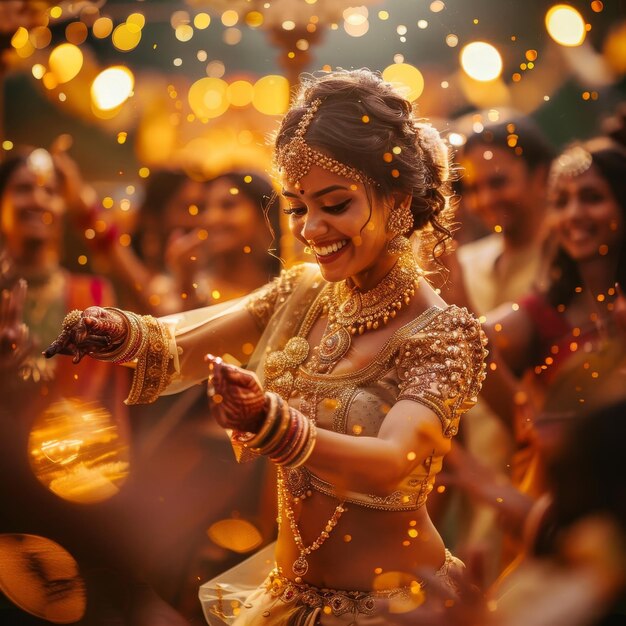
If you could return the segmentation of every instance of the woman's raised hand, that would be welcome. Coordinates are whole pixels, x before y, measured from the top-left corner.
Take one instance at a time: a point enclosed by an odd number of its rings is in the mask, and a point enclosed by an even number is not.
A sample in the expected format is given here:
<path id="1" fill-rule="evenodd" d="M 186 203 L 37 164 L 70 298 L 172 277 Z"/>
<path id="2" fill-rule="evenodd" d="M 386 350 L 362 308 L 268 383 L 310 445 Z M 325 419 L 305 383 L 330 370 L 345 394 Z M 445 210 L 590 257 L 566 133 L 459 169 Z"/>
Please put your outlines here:
<path id="1" fill-rule="evenodd" d="M 224 362 L 221 358 L 208 354 L 205 359 L 209 366 L 208 393 L 210 399 L 211 413 L 222 427 L 245 432 L 257 433 L 265 418 L 265 395 L 257 376 L 252 372 Z"/>
<path id="2" fill-rule="evenodd" d="M 31 346 L 31 342 L 29 338 L 29 330 L 23 319 L 23 313 L 27 291 L 27 282 L 21 279 L 10 289 L 3 289 L 0 293 L 0 371 L 11 370 L 17 368 L 27 354 Z"/>
<path id="3" fill-rule="evenodd" d="M 62 331 L 44 353 L 47 359 L 57 354 L 72 355 L 74 363 L 78 363 L 85 355 L 89 355 L 97 359 L 99 355 L 103 356 L 107 355 L 121 347 L 128 335 L 128 327 L 122 315 L 113 309 L 94 306 L 81 311 L 74 310 L 67 314 L 62 324 Z"/>

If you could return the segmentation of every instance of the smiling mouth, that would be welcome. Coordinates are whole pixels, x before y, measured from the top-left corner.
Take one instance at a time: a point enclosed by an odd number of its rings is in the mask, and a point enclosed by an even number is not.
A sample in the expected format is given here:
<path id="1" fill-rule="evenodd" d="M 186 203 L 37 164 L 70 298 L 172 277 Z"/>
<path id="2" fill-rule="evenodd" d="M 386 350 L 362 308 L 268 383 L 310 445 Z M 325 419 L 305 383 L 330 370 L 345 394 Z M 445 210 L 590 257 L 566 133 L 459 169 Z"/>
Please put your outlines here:
<path id="1" fill-rule="evenodd" d="M 335 254 L 345 247 L 349 243 L 347 239 L 343 239 L 329 244 L 320 246 L 314 245 L 311 246 L 317 257 L 323 259 L 331 256 Z"/>

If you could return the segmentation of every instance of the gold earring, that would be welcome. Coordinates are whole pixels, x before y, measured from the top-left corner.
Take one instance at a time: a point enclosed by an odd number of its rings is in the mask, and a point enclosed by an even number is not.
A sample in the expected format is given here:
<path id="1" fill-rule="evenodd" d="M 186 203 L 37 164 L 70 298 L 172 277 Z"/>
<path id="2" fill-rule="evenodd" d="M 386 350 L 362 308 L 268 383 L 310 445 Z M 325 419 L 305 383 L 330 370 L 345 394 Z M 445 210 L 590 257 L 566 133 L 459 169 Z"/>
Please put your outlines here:
<path id="1" fill-rule="evenodd" d="M 409 208 L 406 204 L 392 208 L 386 226 L 388 232 L 394 235 L 387 245 L 387 249 L 390 254 L 400 254 L 410 248 L 410 243 L 405 234 L 413 229 L 413 216 Z"/>

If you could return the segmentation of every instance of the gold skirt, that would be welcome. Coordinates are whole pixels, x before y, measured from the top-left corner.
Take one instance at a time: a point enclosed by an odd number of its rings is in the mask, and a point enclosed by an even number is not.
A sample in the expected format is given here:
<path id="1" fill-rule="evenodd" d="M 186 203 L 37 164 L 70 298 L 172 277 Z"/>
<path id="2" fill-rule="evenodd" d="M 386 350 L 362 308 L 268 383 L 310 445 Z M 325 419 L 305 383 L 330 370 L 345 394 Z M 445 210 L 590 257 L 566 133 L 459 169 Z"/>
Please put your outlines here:
<path id="1" fill-rule="evenodd" d="M 261 624 L 276 626 L 386 626 L 406 624 L 427 624 L 432 621 L 434 614 L 443 611 L 450 602 L 454 603 L 458 595 L 457 581 L 463 574 L 464 564 L 446 550 L 445 564 L 424 582 L 413 586 L 376 591 L 357 591 L 322 589 L 303 583 L 297 583 L 286 577 L 273 565 L 273 544 L 241 564 L 200 587 L 199 595 L 208 624 L 212 626 L 254 626 Z M 268 576 L 254 589 L 250 589 L 254 573 Z"/>

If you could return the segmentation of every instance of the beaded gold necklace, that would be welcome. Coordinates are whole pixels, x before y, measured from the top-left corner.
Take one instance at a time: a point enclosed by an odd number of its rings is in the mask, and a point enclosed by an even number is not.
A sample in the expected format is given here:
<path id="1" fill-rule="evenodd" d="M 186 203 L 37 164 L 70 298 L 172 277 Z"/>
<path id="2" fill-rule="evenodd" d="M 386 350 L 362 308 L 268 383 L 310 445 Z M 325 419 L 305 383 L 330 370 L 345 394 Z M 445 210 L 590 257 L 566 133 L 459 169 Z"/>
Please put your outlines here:
<path id="1" fill-rule="evenodd" d="M 283 468 L 278 467 L 278 507 L 279 511 L 278 520 L 280 525 L 283 518 L 283 512 L 288 520 L 293 538 L 300 555 L 293 561 L 292 570 L 297 577 L 296 582 L 302 582 L 302 578 L 308 571 L 309 565 L 306 557 L 320 548 L 323 543 L 329 538 L 330 534 L 334 529 L 343 513 L 347 510 L 345 506 L 345 500 L 339 503 L 319 535 L 309 546 L 305 546 L 304 542 L 296 521 L 294 511 L 289 501 L 288 489 L 285 485 L 286 479 L 284 475 Z"/>
<path id="2" fill-rule="evenodd" d="M 381 328 L 397 315 L 403 305 L 408 305 L 419 284 L 419 280 L 423 273 L 417 264 L 411 252 L 409 251 L 401 255 L 391 271 L 370 291 L 362 291 L 357 287 L 349 286 L 346 281 L 334 284 L 328 296 L 324 311 L 328 316 L 327 326 L 319 346 L 314 352 L 312 365 L 319 373 L 328 372 L 351 348 L 352 336 Z"/>

